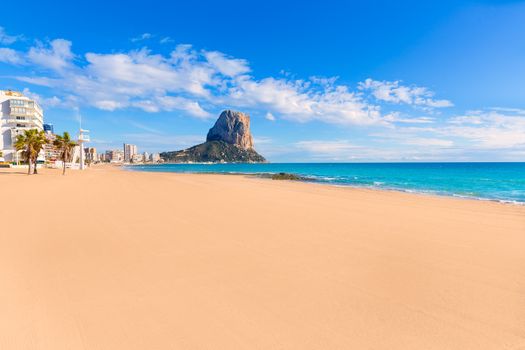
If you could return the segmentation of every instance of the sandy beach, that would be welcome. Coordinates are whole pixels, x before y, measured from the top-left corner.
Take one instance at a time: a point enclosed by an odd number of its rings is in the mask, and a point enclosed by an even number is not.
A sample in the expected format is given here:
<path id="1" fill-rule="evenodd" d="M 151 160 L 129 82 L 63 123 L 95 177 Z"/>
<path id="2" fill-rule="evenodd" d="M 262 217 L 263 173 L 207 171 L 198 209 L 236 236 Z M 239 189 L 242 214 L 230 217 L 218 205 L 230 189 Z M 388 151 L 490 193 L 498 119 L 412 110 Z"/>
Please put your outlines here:
<path id="1" fill-rule="evenodd" d="M 0 169 L 0 184 L 3 200 L 0 236 L 0 349 L 12 350 L 25 349 L 65 350 L 78 349 L 116 350 L 149 349 L 460 349 L 525 349 L 525 207 L 467 200 L 220 175 L 191 175 L 131 172 L 108 166 L 95 166 L 84 172 L 70 171 L 64 177 L 59 170 L 42 170 L 38 176 L 25 176 L 25 170 Z"/>

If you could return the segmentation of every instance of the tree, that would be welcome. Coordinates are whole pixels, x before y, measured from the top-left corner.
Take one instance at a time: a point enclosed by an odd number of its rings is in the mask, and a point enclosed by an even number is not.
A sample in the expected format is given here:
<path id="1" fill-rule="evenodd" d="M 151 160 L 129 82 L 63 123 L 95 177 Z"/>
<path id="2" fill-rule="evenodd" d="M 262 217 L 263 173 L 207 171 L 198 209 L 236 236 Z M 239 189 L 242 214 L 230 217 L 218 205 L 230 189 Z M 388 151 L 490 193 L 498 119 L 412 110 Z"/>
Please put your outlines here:
<path id="1" fill-rule="evenodd" d="M 49 141 L 46 136 L 44 131 L 38 131 L 35 137 L 34 142 L 33 164 L 34 166 L 34 174 L 37 174 L 37 162 L 38 156 L 41 152 L 44 149 L 45 145 L 49 143 Z"/>
<path id="2" fill-rule="evenodd" d="M 44 132 L 36 129 L 28 129 L 30 130 L 25 130 L 23 134 L 17 136 L 14 147 L 18 151 L 22 151 L 22 155 L 28 163 L 28 175 L 32 174 L 31 173 L 31 165 L 34 164 L 34 173 L 37 174 L 37 160 L 39 154 L 43 148 L 48 142 Z"/>
<path id="3" fill-rule="evenodd" d="M 73 149 L 77 144 L 76 142 L 72 141 L 68 132 L 64 132 L 62 136 L 61 135 L 57 135 L 53 143 L 57 148 L 59 152 L 61 161 L 63 162 L 63 175 L 65 175 L 66 167 L 66 162 L 70 161 L 72 154 Z"/>

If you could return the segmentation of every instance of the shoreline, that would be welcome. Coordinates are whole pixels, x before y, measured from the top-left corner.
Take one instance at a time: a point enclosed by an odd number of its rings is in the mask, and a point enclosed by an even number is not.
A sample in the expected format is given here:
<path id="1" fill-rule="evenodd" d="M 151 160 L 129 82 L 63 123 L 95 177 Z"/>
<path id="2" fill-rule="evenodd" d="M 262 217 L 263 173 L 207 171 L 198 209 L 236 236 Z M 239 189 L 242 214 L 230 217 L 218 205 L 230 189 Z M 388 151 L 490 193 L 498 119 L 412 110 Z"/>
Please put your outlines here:
<path id="1" fill-rule="evenodd" d="M 395 188 L 382 187 L 369 185 L 344 184 L 318 180 L 314 178 L 306 179 L 309 177 L 304 175 L 305 179 L 293 180 L 275 180 L 264 176 L 267 175 L 278 174 L 268 172 L 264 173 L 222 172 L 200 172 L 196 171 L 192 172 L 153 171 L 132 169 L 133 167 L 148 166 L 153 166 L 149 164 L 138 164 L 136 165 L 118 165 L 124 171 L 128 171 L 152 173 L 178 174 L 183 175 L 217 175 L 242 176 L 247 178 L 260 179 L 275 181 L 284 181 L 336 187 L 344 189 L 360 189 L 376 191 L 383 191 L 410 194 L 443 198 L 448 198 L 462 200 L 476 201 L 517 206 L 525 206 L 525 202 L 511 200 L 497 199 L 482 197 L 464 196 L 452 193 L 441 193 L 429 190 L 418 190 Z M 170 164 L 182 164 L 187 165 L 186 163 L 167 163 Z M 292 173 L 290 173 L 293 175 L 304 176 Z M 201 163 L 204 165 L 209 163 Z"/>

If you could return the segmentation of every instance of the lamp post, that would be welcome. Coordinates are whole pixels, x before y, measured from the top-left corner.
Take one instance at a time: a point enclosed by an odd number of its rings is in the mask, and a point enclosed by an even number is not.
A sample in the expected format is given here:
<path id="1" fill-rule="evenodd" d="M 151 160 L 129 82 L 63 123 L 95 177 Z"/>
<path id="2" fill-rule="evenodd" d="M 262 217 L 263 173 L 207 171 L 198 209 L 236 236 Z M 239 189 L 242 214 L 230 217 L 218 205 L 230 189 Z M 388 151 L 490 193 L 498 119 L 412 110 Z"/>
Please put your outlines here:
<path id="1" fill-rule="evenodd" d="M 88 133 L 89 133 L 89 130 L 86 130 L 81 128 L 79 129 L 78 142 L 80 150 L 79 161 L 79 169 L 84 171 L 85 167 L 84 152 L 84 148 L 83 143 L 85 142 L 89 142 L 90 140 Z"/>

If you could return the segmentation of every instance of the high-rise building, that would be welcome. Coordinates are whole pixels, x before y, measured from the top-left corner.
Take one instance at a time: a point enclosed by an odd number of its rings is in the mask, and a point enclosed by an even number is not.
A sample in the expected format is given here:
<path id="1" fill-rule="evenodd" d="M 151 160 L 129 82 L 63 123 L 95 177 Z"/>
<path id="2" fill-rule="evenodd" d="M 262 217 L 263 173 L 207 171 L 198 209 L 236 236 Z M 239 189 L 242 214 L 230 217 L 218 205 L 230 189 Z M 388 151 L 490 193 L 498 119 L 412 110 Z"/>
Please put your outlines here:
<path id="1" fill-rule="evenodd" d="M 98 162 L 98 157 L 96 148 L 92 147 L 87 147 L 86 149 L 85 147 L 86 162 L 89 164 Z"/>
<path id="2" fill-rule="evenodd" d="M 136 145 L 129 144 L 125 144 L 123 145 L 124 151 L 124 162 L 131 162 L 133 155 L 138 154 L 138 150 Z"/>
<path id="3" fill-rule="evenodd" d="M 114 150 L 106 151 L 106 156 L 107 160 L 105 161 L 109 161 L 108 160 L 113 163 L 119 163 L 123 162 L 124 158 L 124 153 L 122 150 L 116 149 Z"/>
<path id="4" fill-rule="evenodd" d="M 154 163 L 158 163 L 160 160 L 161 159 L 159 153 L 154 153 L 150 155 L 150 161 Z"/>
<path id="5" fill-rule="evenodd" d="M 25 96 L 19 92 L 8 90 L 0 90 L 0 150 L 3 154 L 5 161 L 16 161 L 19 159 L 18 154 L 14 148 L 14 143 L 18 135 L 22 134 L 26 130 L 32 129 L 43 130 L 43 111 L 36 101 Z"/>
<path id="6" fill-rule="evenodd" d="M 150 154 L 148 152 L 144 152 L 143 155 L 143 161 L 145 162 L 149 162 L 150 160 Z"/>
<path id="7" fill-rule="evenodd" d="M 57 139 L 55 134 L 46 132 L 46 137 L 48 141 L 48 143 L 44 146 L 45 158 L 46 163 L 48 163 L 52 164 L 57 161 L 61 160 L 61 153 L 59 149 L 55 146 L 53 142 Z"/>
<path id="8" fill-rule="evenodd" d="M 140 163 L 144 162 L 144 158 L 143 155 L 139 154 L 134 154 L 131 159 L 131 163 Z"/>

